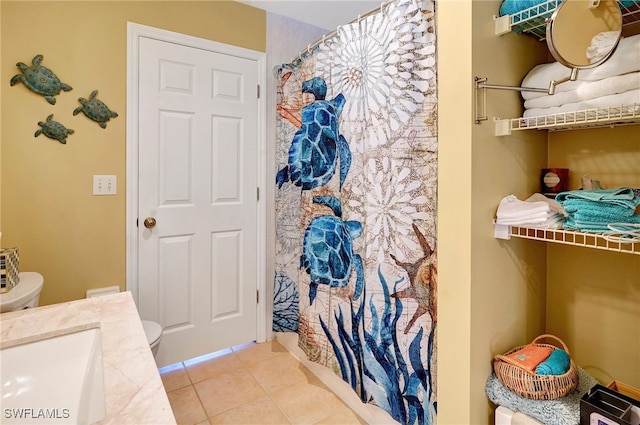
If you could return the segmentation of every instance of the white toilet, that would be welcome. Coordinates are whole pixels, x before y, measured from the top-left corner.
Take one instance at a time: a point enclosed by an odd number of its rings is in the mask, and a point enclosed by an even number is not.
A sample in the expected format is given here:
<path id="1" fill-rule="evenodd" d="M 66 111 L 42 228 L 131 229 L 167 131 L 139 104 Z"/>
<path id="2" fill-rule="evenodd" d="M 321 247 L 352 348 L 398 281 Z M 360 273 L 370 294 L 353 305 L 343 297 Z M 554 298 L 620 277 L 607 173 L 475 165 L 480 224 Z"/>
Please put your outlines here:
<path id="1" fill-rule="evenodd" d="M 19 283 L 9 291 L 5 293 L 0 293 L 0 313 L 22 310 L 29 308 L 37 307 L 39 303 L 39 298 L 43 285 L 43 276 L 36 272 L 19 272 Z"/>
<path id="2" fill-rule="evenodd" d="M 163 330 L 160 324 L 155 322 L 146 320 L 141 320 L 142 324 L 149 344 L 155 359 L 157 355 L 159 349 L 159 345 L 162 338 L 162 334 Z"/>
<path id="3" fill-rule="evenodd" d="M 155 358 L 158 352 L 160 342 L 162 338 L 163 329 L 162 329 L 161 325 L 155 322 L 146 320 L 141 320 L 146 337 L 151 350 Z M 86 298 L 94 297 L 117 293 L 119 292 L 119 286 L 112 286 L 108 287 L 92 289 L 86 291 Z"/>

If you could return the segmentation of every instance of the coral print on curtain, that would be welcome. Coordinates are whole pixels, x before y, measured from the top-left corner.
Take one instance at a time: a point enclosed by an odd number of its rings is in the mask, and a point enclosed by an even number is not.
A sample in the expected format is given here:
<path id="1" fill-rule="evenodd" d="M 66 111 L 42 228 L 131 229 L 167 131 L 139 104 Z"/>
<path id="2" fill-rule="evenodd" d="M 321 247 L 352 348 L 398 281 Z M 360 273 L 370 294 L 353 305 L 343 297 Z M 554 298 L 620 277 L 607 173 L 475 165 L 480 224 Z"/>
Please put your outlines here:
<path id="1" fill-rule="evenodd" d="M 315 47 L 302 52 L 296 62 L 279 67 L 278 79 L 276 234 L 277 244 L 274 309 L 274 331 L 298 333 L 300 347 L 310 359 L 335 371 L 366 402 L 382 408 L 400 424 L 432 424 L 436 422 L 437 243 L 436 238 L 437 170 L 437 120 L 435 3 L 427 0 L 398 0 L 386 3 L 377 12 L 342 27 Z"/>

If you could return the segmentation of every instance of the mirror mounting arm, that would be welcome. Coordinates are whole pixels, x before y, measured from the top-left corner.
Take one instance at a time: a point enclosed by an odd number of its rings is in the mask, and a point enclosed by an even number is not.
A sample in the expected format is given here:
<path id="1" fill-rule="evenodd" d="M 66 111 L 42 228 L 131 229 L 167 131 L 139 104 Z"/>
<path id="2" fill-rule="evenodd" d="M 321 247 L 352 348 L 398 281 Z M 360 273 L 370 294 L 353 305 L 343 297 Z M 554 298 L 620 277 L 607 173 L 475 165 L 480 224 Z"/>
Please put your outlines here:
<path id="1" fill-rule="evenodd" d="M 560 80 L 552 80 L 550 83 L 548 93 L 550 95 L 554 95 L 557 85 L 558 85 L 565 82 L 572 81 L 576 81 L 578 76 L 579 68 L 573 68 L 572 67 L 570 76 L 562 79 Z"/>
<path id="2" fill-rule="evenodd" d="M 474 79 L 475 86 L 474 99 L 475 123 L 478 124 L 488 119 L 486 112 L 486 89 L 493 89 L 535 92 L 551 94 L 551 85 L 549 89 L 543 88 L 522 87 L 512 86 L 486 84 L 488 78 L 484 77 L 476 77 Z"/>

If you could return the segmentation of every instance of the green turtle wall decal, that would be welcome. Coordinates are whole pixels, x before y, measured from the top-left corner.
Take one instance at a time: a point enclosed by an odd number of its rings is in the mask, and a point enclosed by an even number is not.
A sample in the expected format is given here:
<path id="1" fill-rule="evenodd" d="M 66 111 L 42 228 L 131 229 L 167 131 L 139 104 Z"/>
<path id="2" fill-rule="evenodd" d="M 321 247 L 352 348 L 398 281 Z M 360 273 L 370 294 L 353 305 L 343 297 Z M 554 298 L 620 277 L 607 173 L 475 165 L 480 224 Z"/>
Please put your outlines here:
<path id="1" fill-rule="evenodd" d="M 94 90 L 90 95 L 88 100 L 84 98 L 79 98 L 78 100 L 82 105 L 73 111 L 74 116 L 81 112 L 90 119 L 96 122 L 104 129 L 106 126 L 107 121 L 118 116 L 116 112 L 112 111 L 101 101 L 96 98 L 99 90 Z"/>
<path id="2" fill-rule="evenodd" d="M 56 103 L 55 95 L 59 94 L 61 90 L 68 91 L 72 90 L 72 87 L 60 81 L 56 75 L 49 69 L 39 64 L 43 61 L 43 55 L 36 55 L 32 61 L 32 65 L 28 66 L 20 61 L 15 65 L 21 70 L 22 74 L 18 74 L 12 77 L 9 85 L 13 86 L 20 81 L 28 88 L 36 93 L 43 95 L 48 102 L 53 105 Z"/>
<path id="3" fill-rule="evenodd" d="M 41 133 L 52 139 L 57 140 L 62 144 L 66 144 L 66 137 L 70 134 L 74 133 L 74 129 L 67 129 L 65 126 L 58 122 L 53 120 L 53 113 L 47 117 L 45 122 L 40 121 L 38 124 L 41 128 L 36 131 L 34 137 L 38 137 Z"/>

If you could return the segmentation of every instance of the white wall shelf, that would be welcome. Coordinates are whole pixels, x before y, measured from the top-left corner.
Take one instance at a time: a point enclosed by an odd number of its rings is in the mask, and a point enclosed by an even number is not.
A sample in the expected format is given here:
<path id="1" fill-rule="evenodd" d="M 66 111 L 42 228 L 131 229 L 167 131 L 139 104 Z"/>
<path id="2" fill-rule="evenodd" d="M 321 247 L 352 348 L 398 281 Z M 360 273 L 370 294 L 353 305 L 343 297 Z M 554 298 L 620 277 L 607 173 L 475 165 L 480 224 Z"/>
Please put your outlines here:
<path id="1" fill-rule="evenodd" d="M 562 0 L 548 0 L 513 14 L 498 17 L 494 17 L 495 35 L 501 35 L 513 31 L 519 34 L 522 33 L 531 35 L 537 38 L 541 41 L 546 39 L 546 20 L 550 17 Z M 622 13 L 622 17 L 623 27 L 637 23 L 640 19 L 640 0 L 620 0 L 618 3 Z"/>
<path id="2" fill-rule="evenodd" d="M 550 131 L 571 130 L 590 128 L 607 127 L 611 127 L 623 125 L 640 124 L 640 104 L 635 103 L 631 105 L 623 105 L 589 109 L 567 112 L 544 116 L 524 117 L 509 119 L 494 118 L 495 136 L 501 136 L 511 135 L 512 131 L 520 130 L 545 129 Z"/>
<path id="3" fill-rule="evenodd" d="M 496 136 L 506 136 L 511 135 L 513 131 L 536 129 L 554 131 L 618 126 L 623 125 L 640 124 L 640 104 L 636 103 L 630 105 L 619 105 L 566 112 L 542 116 L 510 118 L 508 119 L 494 118 L 494 132 Z M 538 4 L 509 15 L 494 17 L 495 34 L 500 35 L 512 32 L 531 35 L 542 41 L 546 39 L 546 28 L 548 19 L 563 0 L 545 0 Z M 640 0 L 616 0 L 622 12 L 622 25 L 637 33 L 640 26 Z M 486 78 L 479 80 L 476 76 L 476 123 L 486 120 L 486 89 L 480 89 L 478 84 L 486 82 Z M 485 108 L 480 112 L 480 104 Z"/>
<path id="4" fill-rule="evenodd" d="M 611 237 L 600 233 L 587 233 L 568 230 L 554 229 L 532 228 L 494 224 L 494 234 L 495 238 L 508 240 L 512 237 L 542 241 L 610 251 L 631 254 L 640 255 L 640 240 L 633 243 L 623 242 L 618 238 Z"/>

